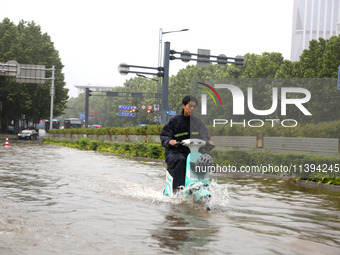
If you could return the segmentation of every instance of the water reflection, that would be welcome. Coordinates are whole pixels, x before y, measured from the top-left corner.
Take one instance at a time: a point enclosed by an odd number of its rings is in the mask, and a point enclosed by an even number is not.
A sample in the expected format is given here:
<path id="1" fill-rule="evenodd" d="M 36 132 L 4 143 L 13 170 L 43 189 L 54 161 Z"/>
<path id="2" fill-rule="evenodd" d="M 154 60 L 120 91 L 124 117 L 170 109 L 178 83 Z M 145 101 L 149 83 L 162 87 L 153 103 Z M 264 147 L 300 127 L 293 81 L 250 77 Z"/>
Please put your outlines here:
<path id="1" fill-rule="evenodd" d="M 35 143 L 23 142 L 10 145 L 8 149 L 0 148 L 0 254 L 60 254 L 65 250 L 70 254 L 224 254 L 338 254 L 340 249 L 340 198 L 339 193 L 300 186 L 288 180 L 255 178 L 229 178 L 213 176 L 211 184 L 212 193 L 211 212 L 207 213 L 197 206 L 190 203 L 166 198 L 161 194 L 164 187 L 164 166 L 130 159 L 104 155 L 98 153 Z"/>
<path id="2" fill-rule="evenodd" d="M 220 181 L 229 183 L 230 201 L 230 205 L 231 209 L 228 214 L 233 223 L 237 228 L 277 239 L 285 240 L 294 238 L 303 242 L 307 242 L 318 250 L 331 250 L 340 245 L 340 238 L 338 234 L 340 229 L 340 213 L 339 193 L 332 191 L 305 187 L 301 187 L 291 180 L 279 179 L 264 179 L 259 178 L 243 180 L 238 180 L 230 179 L 220 179 Z M 302 250 L 305 247 L 298 247 Z"/>
<path id="3" fill-rule="evenodd" d="M 45 201 L 49 204 L 54 195 L 51 191 L 67 184 L 60 183 L 60 178 L 49 174 L 44 174 L 45 170 L 53 168 L 54 161 L 58 159 L 58 155 L 53 155 L 53 150 L 42 150 L 42 145 L 41 141 L 28 141 L 14 140 L 14 142 L 12 141 L 9 148 L 7 148 L 3 151 L 4 157 L 1 158 L 0 169 L 0 188 L 2 195 L 17 202 L 28 202 Z M 55 160 L 51 160 L 52 157 Z"/>
<path id="4" fill-rule="evenodd" d="M 218 232 L 218 228 L 209 221 L 209 214 L 201 209 L 195 208 L 191 205 L 181 204 L 176 205 L 170 205 L 169 213 L 165 215 L 164 221 L 159 224 L 156 229 L 150 235 L 159 242 L 159 246 L 163 249 L 184 254 L 197 254 L 198 251 L 209 251 L 205 246 L 214 239 L 214 235 Z"/>

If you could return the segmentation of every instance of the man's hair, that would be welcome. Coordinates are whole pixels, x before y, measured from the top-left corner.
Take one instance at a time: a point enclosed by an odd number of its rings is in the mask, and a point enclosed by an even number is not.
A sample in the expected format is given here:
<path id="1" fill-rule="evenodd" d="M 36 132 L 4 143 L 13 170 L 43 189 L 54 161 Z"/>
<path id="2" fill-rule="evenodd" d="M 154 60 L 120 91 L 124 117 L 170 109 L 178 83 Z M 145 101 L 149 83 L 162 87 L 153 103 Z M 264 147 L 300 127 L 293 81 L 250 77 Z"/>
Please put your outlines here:
<path id="1" fill-rule="evenodd" d="M 185 96 L 182 101 L 182 104 L 186 105 L 191 101 L 195 102 L 198 107 L 198 100 L 193 96 Z"/>

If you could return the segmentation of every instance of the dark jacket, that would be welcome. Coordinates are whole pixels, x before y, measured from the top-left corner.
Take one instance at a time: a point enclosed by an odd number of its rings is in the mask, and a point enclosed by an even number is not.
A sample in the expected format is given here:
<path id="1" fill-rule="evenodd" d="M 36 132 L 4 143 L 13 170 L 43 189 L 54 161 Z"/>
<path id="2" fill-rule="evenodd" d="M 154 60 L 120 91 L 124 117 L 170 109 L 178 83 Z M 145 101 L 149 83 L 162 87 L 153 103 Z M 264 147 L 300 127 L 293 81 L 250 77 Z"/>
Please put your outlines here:
<path id="1" fill-rule="evenodd" d="M 182 113 L 175 116 L 170 119 L 164 126 L 161 132 L 160 137 L 162 145 L 166 150 L 165 152 L 166 156 L 170 151 L 178 151 L 187 154 L 190 152 L 189 148 L 185 146 L 170 146 L 169 143 L 170 140 L 175 140 L 180 141 L 185 139 L 194 138 L 198 138 L 204 140 L 208 142 L 209 140 L 209 136 L 208 131 L 206 127 L 202 121 L 198 117 L 194 115 L 189 117 L 185 117 L 182 111 Z"/>

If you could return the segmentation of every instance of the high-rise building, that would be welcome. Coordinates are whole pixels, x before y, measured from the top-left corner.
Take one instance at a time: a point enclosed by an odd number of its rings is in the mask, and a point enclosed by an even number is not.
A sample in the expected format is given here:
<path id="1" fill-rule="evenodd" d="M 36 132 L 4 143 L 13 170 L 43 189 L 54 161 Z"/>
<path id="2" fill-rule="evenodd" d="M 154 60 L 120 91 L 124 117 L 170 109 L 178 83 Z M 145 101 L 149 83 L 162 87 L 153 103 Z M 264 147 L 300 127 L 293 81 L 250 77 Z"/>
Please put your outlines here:
<path id="1" fill-rule="evenodd" d="M 294 0 L 293 17 L 293 28 L 291 50 L 291 61 L 298 61 L 304 49 L 309 49 L 309 41 L 313 39 L 317 40 L 321 37 L 322 38 L 327 39 L 340 33 L 340 0 Z"/>

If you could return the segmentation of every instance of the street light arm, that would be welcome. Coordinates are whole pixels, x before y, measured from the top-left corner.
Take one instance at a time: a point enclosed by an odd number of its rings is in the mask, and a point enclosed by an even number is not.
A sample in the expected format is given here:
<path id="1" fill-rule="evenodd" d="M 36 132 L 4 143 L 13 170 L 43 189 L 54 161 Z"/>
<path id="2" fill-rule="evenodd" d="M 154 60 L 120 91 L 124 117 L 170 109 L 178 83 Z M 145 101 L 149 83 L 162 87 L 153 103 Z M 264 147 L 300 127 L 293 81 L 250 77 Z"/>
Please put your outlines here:
<path id="1" fill-rule="evenodd" d="M 162 27 L 161 29 L 160 27 L 159 34 L 159 44 L 158 61 L 158 66 L 161 67 L 162 65 L 162 50 L 163 52 L 162 48 L 163 34 L 167 34 L 171 33 L 182 32 L 189 31 L 189 29 L 185 29 L 170 31 L 163 31 Z"/>
<path id="2" fill-rule="evenodd" d="M 160 33 L 165 34 L 179 32 L 189 31 L 189 29 L 182 29 L 180 30 L 171 31 L 167 31 L 163 32 L 163 31 Z"/>

